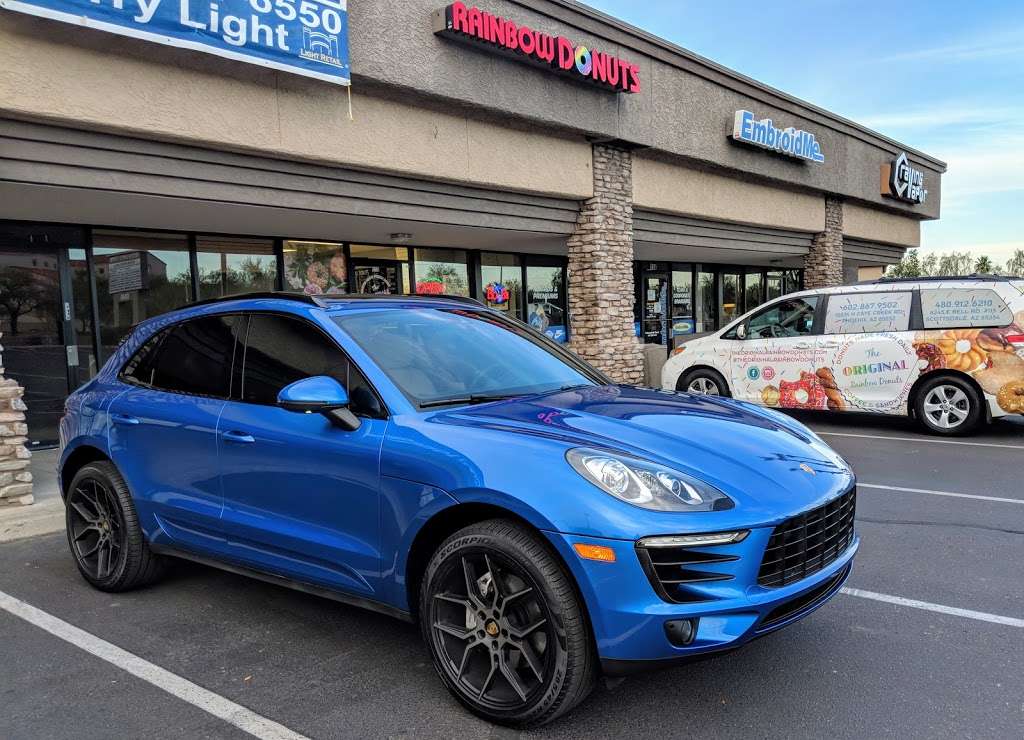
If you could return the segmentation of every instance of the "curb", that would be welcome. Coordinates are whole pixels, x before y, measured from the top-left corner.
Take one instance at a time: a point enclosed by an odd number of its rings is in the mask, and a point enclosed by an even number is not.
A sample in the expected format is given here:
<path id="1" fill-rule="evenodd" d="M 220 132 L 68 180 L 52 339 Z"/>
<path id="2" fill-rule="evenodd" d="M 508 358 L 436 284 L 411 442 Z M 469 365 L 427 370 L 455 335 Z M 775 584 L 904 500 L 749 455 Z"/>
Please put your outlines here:
<path id="1" fill-rule="evenodd" d="M 31 537 L 63 531 L 65 527 L 65 506 L 60 496 L 22 507 L 15 507 L 0 509 L 0 543 L 11 542 Z"/>

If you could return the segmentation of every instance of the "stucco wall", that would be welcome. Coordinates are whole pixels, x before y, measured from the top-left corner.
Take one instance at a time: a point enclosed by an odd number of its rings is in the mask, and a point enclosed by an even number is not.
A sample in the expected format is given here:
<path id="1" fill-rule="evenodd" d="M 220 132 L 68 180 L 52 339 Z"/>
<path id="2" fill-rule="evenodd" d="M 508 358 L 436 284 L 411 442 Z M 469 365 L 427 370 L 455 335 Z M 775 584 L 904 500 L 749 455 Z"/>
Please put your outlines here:
<path id="1" fill-rule="evenodd" d="M 443 111 L 368 95 L 355 88 L 353 98 L 354 120 L 349 121 L 346 94 L 343 88 L 257 67 L 0 11 L 0 112 L 21 117 L 59 121 L 83 127 L 259 152 L 273 156 L 331 162 L 475 184 L 585 198 L 592 194 L 591 147 L 582 137 L 558 136 L 499 125 L 453 111 Z"/>
<path id="2" fill-rule="evenodd" d="M 844 207 L 843 235 L 861 239 L 910 247 L 920 246 L 920 220 L 913 219 L 847 202 Z"/>
<path id="3" fill-rule="evenodd" d="M 634 158 L 633 173 L 634 207 L 649 209 L 705 218 L 813 232 L 823 231 L 825 224 L 825 207 L 823 198 L 816 195 L 787 191 L 716 174 L 686 168 L 638 155 Z"/>

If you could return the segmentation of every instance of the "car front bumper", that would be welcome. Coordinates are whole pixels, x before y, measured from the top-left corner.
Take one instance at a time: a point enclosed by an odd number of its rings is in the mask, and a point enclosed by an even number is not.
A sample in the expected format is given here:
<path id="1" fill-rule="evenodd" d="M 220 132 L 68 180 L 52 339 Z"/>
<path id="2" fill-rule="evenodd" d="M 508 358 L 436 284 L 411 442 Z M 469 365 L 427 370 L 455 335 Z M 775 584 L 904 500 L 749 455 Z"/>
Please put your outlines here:
<path id="1" fill-rule="evenodd" d="M 830 563 L 811 575 L 784 586 L 770 588 L 758 585 L 758 571 L 773 528 L 753 528 L 745 540 L 732 545 L 696 548 L 701 551 L 734 555 L 732 562 L 708 566 L 704 569 L 730 575 L 728 579 L 703 584 L 689 603 L 674 603 L 659 595 L 643 567 L 634 542 L 549 533 L 548 537 L 569 565 L 586 602 L 602 666 L 607 674 L 623 674 L 658 666 L 663 663 L 684 662 L 710 653 L 734 649 L 756 638 L 782 628 L 812 613 L 838 592 L 849 575 L 860 541 L 854 532 L 849 545 Z M 666 622 L 681 619 L 697 620 L 695 634 L 684 647 L 672 643 L 666 631 Z M 572 547 L 577 543 L 601 545 L 615 550 L 615 563 L 580 559 Z"/>

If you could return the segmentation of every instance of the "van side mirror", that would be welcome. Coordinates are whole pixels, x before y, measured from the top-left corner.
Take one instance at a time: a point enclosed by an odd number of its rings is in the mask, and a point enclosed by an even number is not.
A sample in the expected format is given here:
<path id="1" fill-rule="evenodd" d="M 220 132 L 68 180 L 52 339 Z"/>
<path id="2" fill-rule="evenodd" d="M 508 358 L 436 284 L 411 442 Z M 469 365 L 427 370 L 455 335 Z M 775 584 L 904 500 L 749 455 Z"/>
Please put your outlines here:
<path id="1" fill-rule="evenodd" d="M 746 340 L 747 336 L 746 324 L 740 324 L 736 330 L 736 334 L 737 338 L 741 340 Z"/>
<path id="2" fill-rule="evenodd" d="M 299 413 L 317 413 L 326 417 L 333 424 L 348 431 L 359 429 L 360 421 L 349 409 L 349 397 L 344 387 L 334 379 L 328 376 L 314 376 L 291 383 L 280 391 L 277 398 L 278 405 L 287 410 Z"/>

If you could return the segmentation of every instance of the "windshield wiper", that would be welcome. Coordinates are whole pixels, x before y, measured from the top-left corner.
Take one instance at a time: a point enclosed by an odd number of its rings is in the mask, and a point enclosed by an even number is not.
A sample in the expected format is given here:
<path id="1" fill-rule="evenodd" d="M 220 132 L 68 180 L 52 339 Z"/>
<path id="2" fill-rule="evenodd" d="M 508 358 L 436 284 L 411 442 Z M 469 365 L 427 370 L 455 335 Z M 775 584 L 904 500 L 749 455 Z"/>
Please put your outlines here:
<path id="1" fill-rule="evenodd" d="M 433 400 L 423 402 L 419 404 L 419 408 L 429 408 L 449 405 L 464 404 L 468 404 L 472 405 L 493 402 L 528 395 L 523 393 L 512 393 L 510 394 L 496 394 L 492 395 L 474 394 L 468 396 Z"/>

